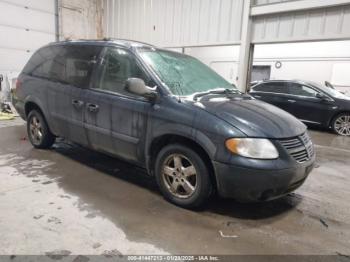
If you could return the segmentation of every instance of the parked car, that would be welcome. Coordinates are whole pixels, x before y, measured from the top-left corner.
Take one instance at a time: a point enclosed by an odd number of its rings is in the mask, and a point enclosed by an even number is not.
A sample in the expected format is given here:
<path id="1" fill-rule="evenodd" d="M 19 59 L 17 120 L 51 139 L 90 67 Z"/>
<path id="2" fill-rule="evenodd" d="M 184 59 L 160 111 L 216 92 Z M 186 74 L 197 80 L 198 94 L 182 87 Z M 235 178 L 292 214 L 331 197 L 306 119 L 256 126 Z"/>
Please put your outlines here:
<path id="1" fill-rule="evenodd" d="M 275 80 L 273 81 L 263 81 L 256 84 L 251 88 L 250 94 L 254 97 L 258 99 L 274 105 L 290 113 L 306 124 L 315 125 L 325 128 L 332 128 L 337 134 L 345 136 L 350 136 L 350 97 L 331 87 L 308 81 L 285 81 Z"/>
<path id="2" fill-rule="evenodd" d="M 305 125 L 291 115 L 273 106 L 243 94 L 211 69 L 194 58 L 183 54 L 160 49 L 150 45 L 130 41 L 116 40 L 112 41 L 69 41 L 51 44 L 40 49 L 32 57 L 18 78 L 14 98 L 14 104 L 19 113 L 27 122 L 28 136 L 34 147 L 42 149 L 51 147 L 58 135 L 76 143 L 122 159 L 144 168 L 155 177 L 161 191 L 168 200 L 182 207 L 190 208 L 202 205 L 215 190 L 223 197 L 232 197 L 241 201 L 263 201 L 283 196 L 301 186 L 313 168 L 315 157 L 313 145 L 307 133 Z"/>

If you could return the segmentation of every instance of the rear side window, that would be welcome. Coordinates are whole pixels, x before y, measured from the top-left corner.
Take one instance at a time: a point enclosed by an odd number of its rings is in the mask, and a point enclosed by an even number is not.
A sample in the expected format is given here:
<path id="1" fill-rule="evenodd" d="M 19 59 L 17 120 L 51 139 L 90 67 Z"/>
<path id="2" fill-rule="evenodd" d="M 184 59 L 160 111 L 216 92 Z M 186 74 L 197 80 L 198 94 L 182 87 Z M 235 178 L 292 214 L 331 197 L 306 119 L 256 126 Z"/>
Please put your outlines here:
<path id="1" fill-rule="evenodd" d="M 86 46 L 69 45 L 65 46 L 53 46 L 39 50 L 31 59 L 27 66 L 25 67 L 24 72 L 33 76 L 46 78 L 63 83 L 72 85 L 83 88 L 88 87 L 92 76 L 92 72 L 102 48 L 98 46 Z"/>
<path id="2" fill-rule="evenodd" d="M 279 82 L 275 82 L 271 83 L 264 83 L 257 86 L 253 87 L 253 91 L 260 92 L 278 93 L 281 94 L 288 94 L 289 90 L 288 91 L 288 86 L 284 83 L 283 82 L 277 83 Z"/>
<path id="3" fill-rule="evenodd" d="M 39 50 L 33 55 L 26 65 L 23 70 L 24 73 L 39 77 L 48 78 L 50 77 L 49 74 L 50 69 L 52 65 L 52 62 L 56 54 L 54 52 L 54 48 L 50 47 L 46 47 Z"/>
<path id="4" fill-rule="evenodd" d="M 98 57 L 102 49 L 101 47 L 97 46 L 70 46 L 62 46 L 60 51 L 53 61 L 51 73 L 53 78 L 57 78 L 57 80 L 79 87 L 84 88 L 88 87 L 90 82 L 94 66 L 97 62 Z"/>
<path id="5" fill-rule="evenodd" d="M 258 92 L 273 92 L 269 85 L 267 84 L 262 84 L 252 87 L 252 90 Z"/>

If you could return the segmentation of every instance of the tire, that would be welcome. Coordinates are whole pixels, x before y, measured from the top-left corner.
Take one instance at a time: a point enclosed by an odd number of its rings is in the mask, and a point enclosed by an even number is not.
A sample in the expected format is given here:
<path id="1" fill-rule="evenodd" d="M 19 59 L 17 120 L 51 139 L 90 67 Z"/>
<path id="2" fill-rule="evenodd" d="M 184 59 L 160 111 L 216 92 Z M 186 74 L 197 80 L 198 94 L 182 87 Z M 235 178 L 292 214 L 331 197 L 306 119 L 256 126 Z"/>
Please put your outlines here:
<path id="1" fill-rule="evenodd" d="M 27 129 L 28 137 L 31 143 L 35 148 L 42 149 L 47 149 L 51 147 L 54 143 L 55 141 L 55 137 L 51 132 L 48 127 L 47 123 L 42 113 L 35 109 L 31 111 L 30 112 L 27 118 Z"/>
<path id="2" fill-rule="evenodd" d="M 332 128 L 335 133 L 342 136 L 350 136 L 350 113 L 344 113 L 337 115 L 332 122 Z"/>
<path id="3" fill-rule="evenodd" d="M 181 207 L 191 209 L 201 207 L 208 199 L 212 191 L 212 185 L 210 180 L 209 171 L 203 160 L 196 152 L 189 148 L 180 144 L 172 144 L 165 147 L 158 153 L 155 164 L 155 174 L 158 185 L 164 197 L 172 203 Z"/>

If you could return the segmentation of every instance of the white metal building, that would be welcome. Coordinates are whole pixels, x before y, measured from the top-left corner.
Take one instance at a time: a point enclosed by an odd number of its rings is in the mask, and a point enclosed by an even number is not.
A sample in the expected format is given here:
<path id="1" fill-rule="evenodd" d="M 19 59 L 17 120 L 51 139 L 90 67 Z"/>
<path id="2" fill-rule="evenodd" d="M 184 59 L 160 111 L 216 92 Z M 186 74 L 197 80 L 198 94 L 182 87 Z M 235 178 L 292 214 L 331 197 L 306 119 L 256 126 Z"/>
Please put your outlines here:
<path id="1" fill-rule="evenodd" d="M 112 0 L 106 2 L 106 35 L 112 37 L 134 39 L 151 43 L 163 47 L 174 48 L 199 57 L 231 80 L 235 80 L 235 75 L 239 75 L 238 84 L 242 90 L 247 85 L 250 65 L 253 55 L 254 45 L 263 44 L 342 40 L 350 40 L 350 29 L 347 25 L 350 21 L 350 0 L 344 0 L 248 0 Z M 238 69 L 233 65 L 238 62 Z M 242 47 L 238 49 L 233 46 Z M 215 56 L 209 54 L 214 52 Z"/>
<path id="2" fill-rule="evenodd" d="M 315 43 L 294 44 L 298 42 L 350 40 L 350 0 L 198 0 L 76 0 L 72 1 L 60 0 L 0 0 L 0 9 L 2 13 L 0 17 L 0 73 L 18 73 L 34 50 L 41 46 L 53 41 L 60 35 L 61 39 L 68 37 L 74 39 L 79 38 L 112 37 L 139 40 L 193 55 L 204 61 L 225 77 L 243 89 L 249 81 L 250 62 L 254 58 L 255 70 L 261 70 L 265 75 L 269 72 L 270 78 L 305 78 L 320 82 L 329 81 L 343 89 L 350 85 L 350 81 L 343 72 L 347 70 L 350 55 L 348 51 L 349 42 Z M 276 62 L 282 62 L 282 67 L 276 68 Z M 317 63 L 318 71 L 311 70 Z M 287 44 L 268 46 L 275 43 Z M 55 23 L 57 17 L 59 17 L 59 23 Z"/>
<path id="3" fill-rule="evenodd" d="M 323 83 L 326 81 L 330 82 L 340 90 L 350 92 L 350 76 L 348 72 L 350 68 L 350 41 L 344 41 L 330 42 L 325 42 L 299 43 L 290 44 L 262 45 L 258 45 L 255 49 L 253 77 L 259 68 L 269 67 L 270 71 L 270 75 L 263 76 L 262 78 L 253 80 L 260 80 L 264 78 L 277 79 L 303 79 Z"/>
<path id="4" fill-rule="evenodd" d="M 1 0 L 0 3 L 0 58 L 0 72 L 17 72 L 21 70 L 23 66 L 31 55 L 33 51 L 49 42 L 55 41 L 56 36 L 55 21 L 55 0 L 8 0 L 10 1 Z"/>
<path id="5" fill-rule="evenodd" d="M 34 51 L 40 47 L 58 39 L 99 38 L 103 38 L 102 8 L 105 1 L 95 0 L 4 0 L 0 0 L 0 73 L 8 75 L 14 75 L 18 74 Z"/>

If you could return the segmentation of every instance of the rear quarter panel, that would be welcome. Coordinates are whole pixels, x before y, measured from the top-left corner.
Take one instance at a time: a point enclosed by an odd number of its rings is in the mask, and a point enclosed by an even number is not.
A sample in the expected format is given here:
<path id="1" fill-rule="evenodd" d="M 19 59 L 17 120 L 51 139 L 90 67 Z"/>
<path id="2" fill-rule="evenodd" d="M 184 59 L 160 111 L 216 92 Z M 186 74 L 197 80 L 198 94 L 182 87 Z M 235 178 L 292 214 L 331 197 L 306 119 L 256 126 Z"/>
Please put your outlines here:
<path id="1" fill-rule="evenodd" d="M 52 126 L 50 122 L 47 99 L 47 89 L 49 85 L 49 81 L 47 80 L 29 76 L 25 74 L 20 74 L 19 81 L 21 82 L 21 86 L 16 90 L 14 98 L 14 105 L 18 111 L 24 111 L 22 116 L 25 121 L 27 116 L 25 113 L 26 106 L 30 103 L 34 103 L 39 107 L 43 114 L 49 126 L 51 131 L 54 132 L 51 128 Z"/>

